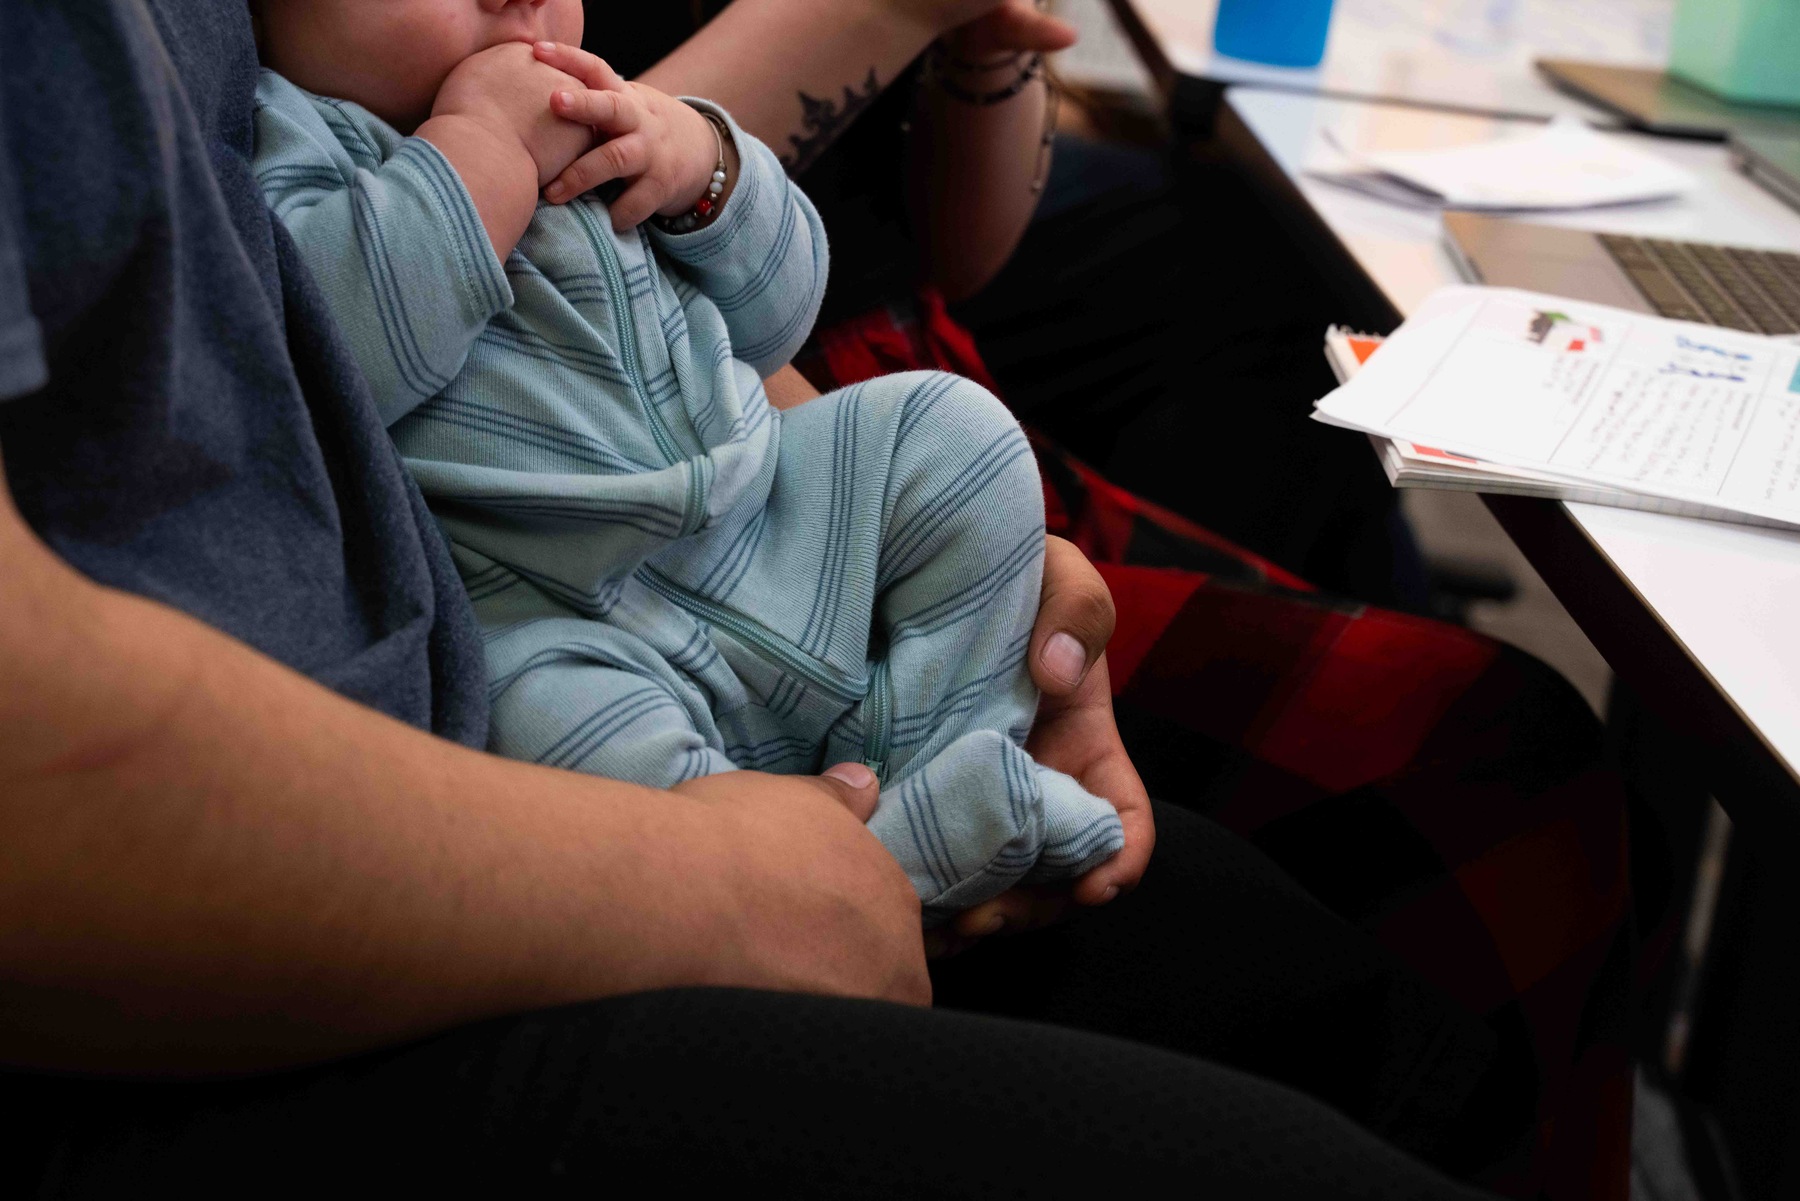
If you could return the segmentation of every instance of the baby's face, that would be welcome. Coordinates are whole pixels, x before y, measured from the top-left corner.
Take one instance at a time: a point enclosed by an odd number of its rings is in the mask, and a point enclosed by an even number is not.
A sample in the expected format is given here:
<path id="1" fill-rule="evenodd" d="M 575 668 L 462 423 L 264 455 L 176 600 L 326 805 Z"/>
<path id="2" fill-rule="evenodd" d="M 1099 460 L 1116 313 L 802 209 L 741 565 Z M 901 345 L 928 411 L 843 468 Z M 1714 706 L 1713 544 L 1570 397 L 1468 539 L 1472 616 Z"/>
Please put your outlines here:
<path id="1" fill-rule="evenodd" d="M 425 121 L 442 81 L 461 61 L 478 52 L 505 42 L 548 40 L 579 45 L 583 26 L 582 0 L 257 0 L 262 62 L 309 91 L 357 102 L 405 133 Z"/>

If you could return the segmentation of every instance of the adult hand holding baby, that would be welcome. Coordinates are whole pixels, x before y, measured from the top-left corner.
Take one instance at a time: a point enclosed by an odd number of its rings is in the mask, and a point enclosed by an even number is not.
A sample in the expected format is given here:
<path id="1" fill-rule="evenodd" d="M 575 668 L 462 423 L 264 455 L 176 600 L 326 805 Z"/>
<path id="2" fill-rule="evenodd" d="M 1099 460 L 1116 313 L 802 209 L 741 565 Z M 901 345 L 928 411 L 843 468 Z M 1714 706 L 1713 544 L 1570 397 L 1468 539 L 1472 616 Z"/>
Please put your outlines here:
<path id="1" fill-rule="evenodd" d="M 722 908 L 734 916 L 741 930 L 724 945 L 707 947 L 709 958 L 693 965 L 696 982 L 873 998 L 922 1006 L 932 999 L 921 938 L 919 900 L 899 863 L 864 825 L 875 810 L 880 788 L 872 772 L 858 764 L 843 764 L 813 778 L 738 771 L 700 777 L 675 786 L 671 792 L 715 806 L 717 827 L 736 869 L 723 885 L 736 891 L 736 902 Z"/>
<path id="2" fill-rule="evenodd" d="M 1117 854 L 1068 885 L 1020 885 L 957 916 L 948 927 L 928 933 L 927 949 L 934 956 L 956 953 L 988 934 L 1026 932 L 1055 922 L 1077 907 L 1102 905 L 1136 888 L 1148 865 L 1156 838 L 1150 799 L 1117 730 L 1104 651 L 1114 627 L 1115 612 L 1108 586 L 1081 551 L 1065 539 L 1047 537 L 1042 599 L 1028 654 L 1033 679 L 1044 695 L 1026 748 L 1040 763 L 1073 776 L 1092 792 L 1109 800 L 1118 809 L 1126 844 Z"/>

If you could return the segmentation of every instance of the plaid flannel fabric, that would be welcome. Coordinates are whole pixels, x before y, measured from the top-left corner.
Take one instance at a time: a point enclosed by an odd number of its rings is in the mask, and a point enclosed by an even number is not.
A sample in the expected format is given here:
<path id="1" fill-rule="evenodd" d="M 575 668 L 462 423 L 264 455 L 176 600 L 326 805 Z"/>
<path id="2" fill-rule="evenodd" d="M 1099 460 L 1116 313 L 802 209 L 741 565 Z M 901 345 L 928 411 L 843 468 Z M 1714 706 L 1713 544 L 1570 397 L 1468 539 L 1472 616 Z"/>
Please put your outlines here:
<path id="1" fill-rule="evenodd" d="M 1600 763 L 1599 725 L 1564 681 L 1534 659 L 1463 628 L 1323 597 L 1290 573 L 1119 487 L 1038 437 L 1050 530 L 1080 545 L 1110 583 L 1119 625 L 1108 652 L 1121 724 L 1153 794 L 1178 797 L 1201 790 L 1207 813 L 1260 847 L 1339 914 L 1369 930 L 1420 973 L 1487 1020 L 1501 1042 L 1503 1065 L 1473 1102 L 1501 1115 L 1533 1114 L 1524 1128 L 1493 1129 L 1491 1145 L 1467 1148 L 1467 1167 L 1481 1183 L 1512 1196 L 1623 1199 L 1626 1194 L 1632 1075 L 1624 1025 L 1630 965 L 1624 788 Z M 881 309 L 816 333 L 796 365 L 820 388 L 839 387 L 877 373 L 931 367 L 963 373 L 1000 394 L 968 333 L 952 321 L 937 295 L 923 291 L 912 306 Z"/>

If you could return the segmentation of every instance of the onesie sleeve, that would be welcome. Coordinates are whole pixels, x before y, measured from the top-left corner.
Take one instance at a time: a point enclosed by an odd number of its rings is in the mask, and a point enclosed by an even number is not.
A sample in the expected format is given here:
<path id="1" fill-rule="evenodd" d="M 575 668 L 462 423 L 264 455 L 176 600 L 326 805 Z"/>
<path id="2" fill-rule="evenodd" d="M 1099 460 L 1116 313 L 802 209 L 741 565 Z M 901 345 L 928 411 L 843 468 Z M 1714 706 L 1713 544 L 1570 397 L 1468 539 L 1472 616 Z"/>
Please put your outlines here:
<path id="1" fill-rule="evenodd" d="M 372 387 L 383 421 L 390 425 L 439 392 L 456 376 L 477 336 L 494 316 L 512 306 L 513 294 L 466 187 L 443 153 L 422 138 L 405 138 L 388 150 L 353 107 L 315 98 L 272 73 L 264 72 L 257 94 L 255 172 L 268 203 L 293 236 Z"/>
<path id="2" fill-rule="evenodd" d="M 649 226 L 658 247 L 684 277 L 716 304 L 728 326 L 734 355 L 765 377 L 788 363 L 810 333 L 824 296 L 829 260 L 823 224 L 810 200 L 790 181 L 772 150 L 744 131 L 721 109 L 706 101 L 684 98 L 688 103 L 725 121 L 739 154 L 741 175 L 721 213 L 706 228 L 680 235 Z"/>

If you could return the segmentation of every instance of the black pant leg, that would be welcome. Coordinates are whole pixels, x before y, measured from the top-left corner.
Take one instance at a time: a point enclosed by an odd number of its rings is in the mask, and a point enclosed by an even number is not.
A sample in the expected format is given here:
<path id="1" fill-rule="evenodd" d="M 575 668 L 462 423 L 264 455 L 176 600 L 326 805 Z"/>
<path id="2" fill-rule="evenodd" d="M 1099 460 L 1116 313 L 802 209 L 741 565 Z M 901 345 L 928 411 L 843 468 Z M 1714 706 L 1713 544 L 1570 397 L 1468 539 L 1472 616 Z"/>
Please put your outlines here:
<path id="1" fill-rule="evenodd" d="M 1215 1197 L 1454 1195 L 1448 1186 L 1357 1122 L 1429 1156 L 1481 1068 L 1484 1034 L 1318 905 L 1258 853 L 1203 818 L 1159 806 L 1160 852 L 1138 893 L 1047 932 L 994 942 L 937 969 L 941 1005 L 988 1009 L 987 1015 L 750 992 L 688 990 L 626 998 L 481 1024 L 409 1047 L 317 1069 L 228 1084 L 0 1081 L 7 1093 L 61 1119 L 65 1134 L 45 1196 L 101 1196 L 165 1186 L 200 1196 L 244 1190 L 304 1192 L 347 1180 L 535 1192 L 578 1191 L 651 1171 L 669 1188 L 715 1188 L 754 1179 L 801 1196 L 1005 1195 L 1009 1188 L 1060 1196 L 1116 1185 L 1118 1172 L 1177 1171 Z M 1349 1118 L 1300 1096 L 1290 1085 L 1331 1102 Z"/>
<path id="2" fill-rule="evenodd" d="M 1204 817 L 1172 805 L 1156 805 L 1157 851 L 1138 891 L 1045 931 L 996 939 L 933 967 L 939 1006 L 1004 1015 L 1138 1040 L 1284 1082 L 1319 1097 L 1388 1139 L 1428 1158 L 1467 1144 L 1464 1103 L 1494 1064 L 1494 1037 L 1483 1022 L 1424 981 L 1376 941 L 1325 908 L 1261 852 Z"/>
<path id="3" fill-rule="evenodd" d="M 1336 385 L 1321 350 L 1327 324 L 1354 321 L 1229 167 L 1177 159 L 1151 152 L 1066 138 L 1059 141 L 1050 195 L 1012 259 L 984 292 L 956 308 L 1016 412 L 1115 481 L 1335 592 L 1382 604 L 1413 606 L 1423 599 L 1422 567 L 1394 496 L 1365 441 L 1309 420 L 1312 403 Z"/>
<path id="4" fill-rule="evenodd" d="M 1156 1184 L 1206 1198 L 1467 1198 L 1473 1195 L 1299 1093 L 1223 1068 L 1124 1041 L 995 1018 L 821 998 L 684 989 L 484 1023 L 402 1050 L 318 1070 L 232 1084 L 65 1084 L 85 1113 L 41 1197 L 346 1195 L 395 1188 L 518 1196 L 747 1194 L 830 1198 L 1085 1197 Z"/>

